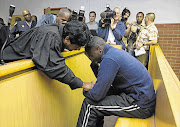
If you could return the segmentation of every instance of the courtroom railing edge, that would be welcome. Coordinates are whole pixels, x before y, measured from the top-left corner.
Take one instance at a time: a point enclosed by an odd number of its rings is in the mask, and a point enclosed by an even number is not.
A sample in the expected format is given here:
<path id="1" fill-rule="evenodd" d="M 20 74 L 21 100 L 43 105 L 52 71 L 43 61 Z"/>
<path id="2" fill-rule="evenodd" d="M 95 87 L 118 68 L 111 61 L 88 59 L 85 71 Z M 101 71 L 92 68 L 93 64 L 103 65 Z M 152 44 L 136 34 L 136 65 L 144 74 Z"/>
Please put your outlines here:
<path id="1" fill-rule="evenodd" d="M 0 77 L 3 76 L 7 75 L 20 71 L 31 68 L 33 69 L 34 66 L 35 68 L 35 66 L 31 59 L 22 59 L 24 60 L 13 61 L 15 62 L 6 63 L 5 65 L 1 66 L 0 67 Z M 69 58 L 80 54 L 84 53 L 84 48 L 81 48 L 81 50 L 77 50 L 66 52 L 62 52 L 62 54 L 65 58 Z"/>

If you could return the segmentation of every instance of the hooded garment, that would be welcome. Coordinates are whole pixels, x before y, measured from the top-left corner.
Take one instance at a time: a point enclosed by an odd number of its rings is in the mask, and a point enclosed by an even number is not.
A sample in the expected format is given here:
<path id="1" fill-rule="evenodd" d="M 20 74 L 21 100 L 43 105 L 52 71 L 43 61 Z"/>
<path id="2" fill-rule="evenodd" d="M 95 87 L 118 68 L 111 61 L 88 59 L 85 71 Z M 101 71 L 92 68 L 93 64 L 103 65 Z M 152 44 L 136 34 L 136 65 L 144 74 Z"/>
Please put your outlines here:
<path id="1" fill-rule="evenodd" d="M 52 14 L 46 14 L 42 15 L 40 19 L 38 21 L 36 27 L 46 24 L 49 24 L 56 23 L 56 16 Z"/>
<path id="2" fill-rule="evenodd" d="M 64 49 L 63 39 L 62 37 L 63 31 L 63 27 L 62 25 L 52 24 L 49 24 L 34 28 L 27 32 L 23 34 L 18 38 L 14 40 L 7 46 L 6 47 L 3 52 L 3 59 L 6 61 L 11 61 L 23 59 L 32 58 L 32 60 L 37 68 L 42 71 L 49 77 L 51 78 L 67 84 L 71 87 L 71 89 L 81 88 L 83 84 L 82 80 L 75 76 L 68 66 L 65 63 L 65 59 L 62 55 L 61 53 Z"/>

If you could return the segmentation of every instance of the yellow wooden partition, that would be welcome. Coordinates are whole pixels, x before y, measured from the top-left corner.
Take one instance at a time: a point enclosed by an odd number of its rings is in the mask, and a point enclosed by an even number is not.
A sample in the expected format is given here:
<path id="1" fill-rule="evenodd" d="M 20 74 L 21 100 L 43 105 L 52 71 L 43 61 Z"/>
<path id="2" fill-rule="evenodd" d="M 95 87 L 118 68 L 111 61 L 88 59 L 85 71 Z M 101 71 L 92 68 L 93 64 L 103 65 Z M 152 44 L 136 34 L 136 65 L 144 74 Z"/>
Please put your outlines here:
<path id="1" fill-rule="evenodd" d="M 149 63 L 149 67 L 148 69 L 150 73 L 153 80 L 154 85 L 156 92 L 156 109 L 155 114 L 151 117 L 146 119 L 126 118 L 118 118 L 115 127 L 180 127 L 180 83 L 177 77 L 170 66 L 163 54 L 159 45 L 154 45 L 156 46 L 151 46 L 150 53 Z"/>
<path id="2" fill-rule="evenodd" d="M 74 90 L 71 90 L 69 86 L 52 79 L 48 78 L 44 73 L 34 68 L 33 62 L 29 59 L 27 60 L 22 60 L 9 63 L 0 67 L 0 127 L 75 127 L 77 122 L 78 117 L 82 103 L 84 97 L 82 93 L 82 88 Z M 66 64 L 70 67 L 74 74 L 85 82 L 95 82 L 96 79 L 90 67 L 90 60 L 86 57 L 84 53 L 83 47 L 80 51 L 64 52 L 63 55 L 66 59 Z M 121 48 L 121 46 L 113 46 L 117 48 Z"/>
<path id="3" fill-rule="evenodd" d="M 31 68 L 35 65 L 31 60 L 21 60 L 19 61 L 13 62 L 3 66 L 0 66 L 0 123 L 0 127 L 75 127 L 78 117 L 81 105 L 84 98 L 82 93 L 82 89 L 71 90 L 69 86 L 65 84 L 59 82 L 55 80 L 50 79 L 42 72 L 36 69 Z M 71 68 L 75 75 L 82 79 L 84 82 L 88 82 L 95 81 L 96 79 L 90 67 L 90 60 L 84 55 L 83 50 L 64 53 L 63 56 L 68 57 L 66 60 L 66 64 Z"/>
<path id="4" fill-rule="evenodd" d="M 156 91 L 157 97 L 156 103 L 155 122 L 155 126 L 158 127 L 180 127 L 180 100 L 179 102 L 180 96 L 180 83 L 177 77 L 170 66 L 163 54 L 161 49 L 158 45 L 151 47 L 150 61 L 149 66 L 149 71 L 152 77 Z"/>

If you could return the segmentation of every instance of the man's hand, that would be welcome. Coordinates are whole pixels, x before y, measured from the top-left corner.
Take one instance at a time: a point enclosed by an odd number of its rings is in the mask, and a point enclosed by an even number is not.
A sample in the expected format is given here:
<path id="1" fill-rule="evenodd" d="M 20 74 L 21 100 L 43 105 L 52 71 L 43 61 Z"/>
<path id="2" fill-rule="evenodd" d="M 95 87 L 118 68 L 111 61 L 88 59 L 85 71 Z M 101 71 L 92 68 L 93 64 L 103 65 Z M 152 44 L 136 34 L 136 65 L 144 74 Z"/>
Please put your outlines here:
<path id="1" fill-rule="evenodd" d="M 144 45 L 142 44 L 140 44 L 138 45 L 137 45 L 136 49 L 140 50 L 139 49 Z"/>
<path id="2" fill-rule="evenodd" d="M 132 23 L 127 22 L 126 25 L 126 27 L 130 29 L 132 25 Z"/>
<path id="3" fill-rule="evenodd" d="M 64 49 L 64 52 L 69 52 L 69 50 L 68 49 Z"/>
<path id="4" fill-rule="evenodd" d="M 111 18 L 111 22 L 110 26 L 112 30 L 115 29 L 114 26 L 114 20 L 115 19 Z"/>
<path id="5" fill-rule="evenodd" d="M 101 19 L 102 26 L 100 26 L 104 28 L 105 26 L 104 22 L 104 18 Z"/>
<path id="6" fill-rule="evenodd" d="M 94 83 L 92 82 L 88 83 L 83 83 L 83 84 L 82 88 L 86 91 L 88 91 L 92 89 L 94 85 Z"/>

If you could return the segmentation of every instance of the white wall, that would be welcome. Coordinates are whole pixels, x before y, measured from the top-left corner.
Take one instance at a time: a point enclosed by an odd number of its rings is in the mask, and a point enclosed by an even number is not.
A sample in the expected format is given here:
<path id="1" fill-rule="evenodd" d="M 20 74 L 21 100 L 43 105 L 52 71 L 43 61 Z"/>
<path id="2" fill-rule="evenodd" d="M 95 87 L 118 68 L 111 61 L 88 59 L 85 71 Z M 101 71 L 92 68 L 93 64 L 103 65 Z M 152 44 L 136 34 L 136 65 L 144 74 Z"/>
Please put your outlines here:
<path id="1" fill-rule="evenodd" d="M 89 20 L 88 15 L 89 12 L 93 10 L 93 11 L 97 12 L 97 21 L 98 21 L 100 17 L 100 13 L 106 9 L 106 4 L 110 4 L 110 8 L 112 9 L 115 7 L 119 7 L 122 11 L 124 7 L 126 7 L 131 11 L 131 15 L 128 21 L 130 22 L 134 20 L 136 20 L 136 13 L 140 11 L 144 12 L 145 14 L 149 12 L 153 12 L 156 14 L 156 18 L 155 23 L 180 23 L 180 0 L 0 0 L 0 17 L 2 17 L 5 21 L 5 23 L 7 23 L 9 11 L 9 5 L 13 4 L 14 5 L 16 6 L 15 15 L 17 14 L 21 14 L 21 13 L 24 9 L 28 9 L 33 15 L 37 15 L 38 19 L 44 12 L 44 8 L 46 8 L 50 6 L 51 8 L 68 7 L 73 10 L 74 9 L 80 9 L 80 6 L 85 6 L 85 10 L 86 22 L 90 21 Z"/>

